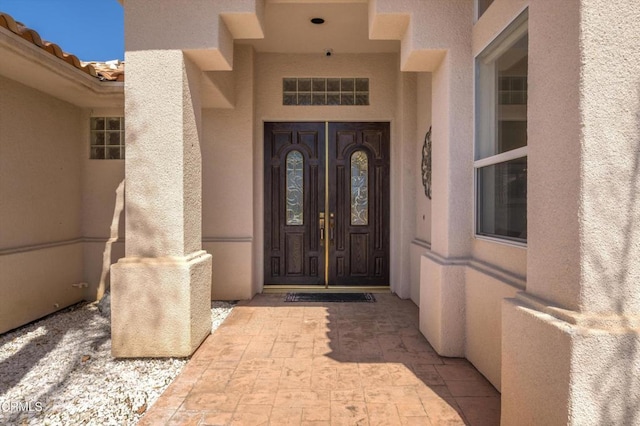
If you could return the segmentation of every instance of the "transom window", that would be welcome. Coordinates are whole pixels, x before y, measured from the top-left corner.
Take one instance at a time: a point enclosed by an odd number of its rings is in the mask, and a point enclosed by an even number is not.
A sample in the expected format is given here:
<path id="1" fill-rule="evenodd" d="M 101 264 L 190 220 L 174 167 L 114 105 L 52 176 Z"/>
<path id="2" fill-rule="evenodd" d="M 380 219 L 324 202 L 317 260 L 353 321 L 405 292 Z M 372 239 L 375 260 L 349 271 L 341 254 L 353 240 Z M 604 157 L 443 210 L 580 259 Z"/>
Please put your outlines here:
<path id="1" fill-rule="evenodd" d="M 492 43 L 478 57 L 476 63 L 477 72 L 476 93 L 476 138 L 474 167 L 476 171 L 476 235 L 525 243 L 527 238 L 527 101 L 528 55 L 527 13 L 524 12 Z"/>
<path id="2" fill-rule="evenodd" d="M 125 159 L 124 130 L 124 117 L 91 117 L 90 122 L 90 159 Z"/>
<path id="3" fill-rule="evenodd" d="M 369 105 L 369 78 L 326 78 L 306 77 L 304 78 L 283 78 L 283 105 Z"/>

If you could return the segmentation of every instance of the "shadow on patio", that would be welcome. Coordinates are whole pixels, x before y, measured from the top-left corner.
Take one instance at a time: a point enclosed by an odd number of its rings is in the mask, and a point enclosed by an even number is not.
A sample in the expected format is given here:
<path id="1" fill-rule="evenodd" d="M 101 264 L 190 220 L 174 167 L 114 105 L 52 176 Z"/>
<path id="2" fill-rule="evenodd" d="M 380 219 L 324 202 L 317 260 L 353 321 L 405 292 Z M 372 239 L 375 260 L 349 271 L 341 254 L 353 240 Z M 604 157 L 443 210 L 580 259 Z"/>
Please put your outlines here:
<path id="1" fill-rule="evenodd" d="M 284 295 L 256 295 L 253 300 L 240 303 L 222 325 L 199 348 L 181 374 L 150 410 L 140 424 L 269 424 L 278 425 L 289 424 L 426 425 L 455 424 L 488 425 L 500 424 L 500 394 L 466 360 L 439 357 L 418 330 L 418 309 L 410 300 L 402 300 L 391 294 L 376 294 L 377 303 L 284 303 Z"/>

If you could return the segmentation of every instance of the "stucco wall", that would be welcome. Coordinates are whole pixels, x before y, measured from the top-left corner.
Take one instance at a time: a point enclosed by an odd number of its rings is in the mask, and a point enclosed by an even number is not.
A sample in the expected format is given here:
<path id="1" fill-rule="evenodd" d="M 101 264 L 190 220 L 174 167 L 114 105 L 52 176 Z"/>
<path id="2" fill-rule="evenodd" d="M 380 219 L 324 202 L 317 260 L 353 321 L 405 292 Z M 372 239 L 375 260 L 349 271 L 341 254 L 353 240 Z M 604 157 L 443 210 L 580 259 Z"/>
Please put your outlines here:
<path id="1" fill-rule="evenodd" d="M 396 137 L 396 143 L 391 145 L 391 156 L 396 159 L 397 170 L 392 170 L 391 193 L 396 195 L 397 202 L 391 202 L 391 234 L 397 236 L 391 239 L 391 252 L 393 256 L 390 281 L 394 283 L 393 290 L 400 298 L 410 298 L 412 294 L 412 277 L 410 247 L 416 233 L 416 224 L 414 220 L 416 208 L 415 186 L 416 186 L 415 176 L 419 168 L 415 161 L 415 153 L 417 122 L 416 106 L 417 102 L 417 73 L 402 72 L 398 74 L 397 104 L 396 121 L 398 125 L 395 133 Z"/>
<path id="2" fill-rule="evenodd" d="M 472 264 L 466 268 L 466 286 L 465 290 L 466 318 L 466 326 L 465 357 L 475 365 L 497 389 L 501 391 L 502 310 L 502 303 L 505 298 L 514 297 L 523 281 L 507 276 L 496 276 L 493 271 L 480 264 Z"/>
<path id="3" fill-rule="evenodd" d="M 82 141 L 80 126 L 81 114 L 78 108 L 0 76 L 0 91 L 2 98 L 0 105 L 0 216 L 0 285 L 3 295 L 0 299 L 0 332 L 6 331 L 81 300 L 84 291 L 71 285 L 83 281 L 82 260 L 81 200 L 82 196 L 81 182 L 80 145 Z"/>
<path id="4" fill-rule="evenodd" d="M 254 92 L 254 52 L 250 46 L 236 46 L 234 57 L 235 96 L 236 101 L 234 109 L 205 109 L 202 114 L 203 132 L 202 148 L 203 192 L 202 198 L 203 248 L 213 255 L 212 298 L 217 300 L 222 299 L 249 299 L 256 293 L 253 283 L 253 268 L 254 204 L 253 168 L 254 156 L 253 148 Z"/>
<path id="5" fill-rule="evenodd" d="M 432 103 L 431 96 L 431 73 L 422 72 L 416 74 L 416 124 L 417 130 L 415 143 L 413 147 L 413 155 L 411 159 L 414 165 L 415 213 L 413 218 L 415 230 L 410 250 L 411 261 L 410 268 L 410 297 L 415 304 L 420 304 L 420 256 L 430 249 L 431 235 L 431 201 L 426 195 L 422 180 L 422 161 L 424 138 L 432 123 L 431 114 Z"/>
<path id="6" fill-rule="evenodd" d="M 502 384 L 501 378 L 502 358 L 501 354 L 502 338 L 502 313 L 501 308 L 503 299 L 514 295 L 525 287 L 527 262 L 527 251 L 526 247 L 474 238 L 471 244 L 471 262 L 466 266 L 465 281 L 465 355 L 487 378 L 500 391 Z M 526 8 L 528 2 L 520 0 L 496 0 L 474 26 L 472 34 L 472 49 L 474 58 Z M 475 213 L 472 209 L 469 213 L 469 220 L 474 221 Z"/>
<path id="7" fill-rule="evenodd" d="M 83 141 L 80 151 L 82 166 L 82 234 L 84 238 L 84 281 L 89 285 L 84 294 L 87 300 L 95 300 L 100 298 L 109 287 L 109 266 L 124 256 L 124 250 L 125 218 L 123 206 L 124 196 L 124 160 L 91 160 L 89 147 L 90 135 L 89 125 L 91 116 L 114 117 L 124 116 L 124 105 L 112 108 L 86 109 L 82 112 L 81 132 Z"/>
<path id="8" fill-rule="evenodd" d="M 426 134 L 432 124 L 431 114 L 432 112 L 431 89 L 431 73 L 417 73 L 417 80 L 416 112 L 417 120 L 417 137 L 414 150 L 414 161 L 416 169 L 415 178 L 415 192 L 416 206 L 415 215 L 416 229 L 415 238 L 422 241 L 427 242 L 431 242 L 431 200 L 426 197 L 422 179 L 421 167 L 422 163 L 422 155 L 424 140 Z"/>

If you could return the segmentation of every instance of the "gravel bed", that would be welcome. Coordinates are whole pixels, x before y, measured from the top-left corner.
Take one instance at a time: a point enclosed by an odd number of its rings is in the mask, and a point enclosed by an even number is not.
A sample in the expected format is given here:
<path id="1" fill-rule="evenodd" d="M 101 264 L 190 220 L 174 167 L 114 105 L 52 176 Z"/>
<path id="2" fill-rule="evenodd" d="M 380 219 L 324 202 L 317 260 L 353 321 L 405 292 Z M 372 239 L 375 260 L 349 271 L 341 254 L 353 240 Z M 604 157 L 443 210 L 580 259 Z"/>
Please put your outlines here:
<path id="1" fill-rule="evenodd" d="M 180 372 L 187 362 L 187 358 L 141 359 L 115 359 L 111 357 L 110 320 L 99 313 L 97 303 L 85 303 L 71 307 L 28 325 L 0 336 L 0 425 L 135 425 L 153 403 Z M 235 303 L 212 302 L 212 331 L 216 329 L 231 311 Z"/>

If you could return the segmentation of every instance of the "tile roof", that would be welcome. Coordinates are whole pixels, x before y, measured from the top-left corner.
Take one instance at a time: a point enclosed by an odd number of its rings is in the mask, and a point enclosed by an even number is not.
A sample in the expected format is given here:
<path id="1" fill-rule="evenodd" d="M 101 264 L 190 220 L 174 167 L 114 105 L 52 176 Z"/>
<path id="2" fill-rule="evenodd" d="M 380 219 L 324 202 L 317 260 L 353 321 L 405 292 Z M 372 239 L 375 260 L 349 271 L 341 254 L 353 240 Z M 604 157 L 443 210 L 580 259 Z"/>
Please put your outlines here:
<path id="1" fill-rule="evenodd" d="M 27 27 L 20 22 L 16 21 L 9 15 L 0 11 L 0 26 L 6 29 L 72 66 L 94 77 L 107 81 L 124 81 L 124 63 L 117 60 L 105 62 L 81 62 L 75 55 L 64 52 L 57 44 L 43 40 L 36 31 Z"/>

